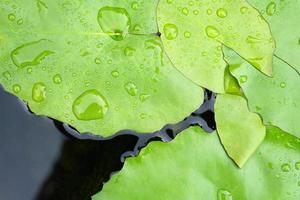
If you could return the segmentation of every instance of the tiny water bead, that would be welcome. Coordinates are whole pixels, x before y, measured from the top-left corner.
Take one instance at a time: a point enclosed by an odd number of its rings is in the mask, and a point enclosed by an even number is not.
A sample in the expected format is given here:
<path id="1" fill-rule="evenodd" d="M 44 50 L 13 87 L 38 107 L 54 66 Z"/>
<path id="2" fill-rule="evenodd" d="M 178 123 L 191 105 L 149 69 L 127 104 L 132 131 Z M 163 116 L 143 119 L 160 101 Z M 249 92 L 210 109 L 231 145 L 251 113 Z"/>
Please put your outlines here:
<path id="1" fill-rule="evenodd" d="M 139 97 L 140 101 L 144 102 L 145 101 L 152 95 L 146 94 L 141 94 Z"/>
<path id="2" fill-rule="evenodd" d="M 190 38 L 191 37 L 191 33 L 189 31 L 185 31 L 184 34 L 185 39 L 186 38 Z"/>
<path id="3" fill-rule="evenodd" d="M 114 69 L 111 73 L 111 75 L 115 78 L 119 77 L 119 71 L 115 70 Z"/>
<path id="4" fill-rule="evenodd" d="M 55 53 L 47 48 L 47 47 L 51 45 L 51 41 L 45 39 L 41 39 L 41 40 L 28 43 L 18 47 L 14 50 L 11 53 L 11 58 L 14 64 L 20 68 L 22 68 L 30 66 L 34 66 L 39 64 L 47 57 L 52 54 L 54 54 Z"/>
<path id="5" fill-rule="evenodd" d="M 60 74 L 57 74 L 53 76 L 53 82 L 56 84 L 60 84 L 62 82 L 62 78 Z"/>
<path id="6" fill-rule="evenodd" d="M 242 14 L 246 14 L 248 10 L 248 8 L 246 7 L 241 7 L 240 10 L 241 15 Z"/>
<path id="7" fill-rule="evenodd" d="M 137 87 L 133 82 L 129 82 L 125 84 L 124 87 L 128 94 L 132 96 L 136 96 L 138 91 Z"/>
<path id="8" fill-rule="evenodd" d="M 123 40 L 129 31 L 129 30 L 131 26 L 131 20 L 129 15 L 126 9 L 117 7 L 110 7 L 106 6 L 101 8 L 98 13 L 98 22 L 103 32 L 108 34 L 112 39 L 118 41 Z"/>
<path id="9" fill-rule="evenodd" d="M 232 194 L 228 191 L 226 190 L 221 189 L 219 190 L 218 190 L 217 194 L 218 200 L 233 200 Z"/>
<path id="10" fill-rule="evenodd" d="M 23 19 L 19 19 L 17 22 L 18 25 L 22 25 L 23 23 Z"/>
<path id="11" fill-rule="evenodd" d="M 8 20 L 13 21 L 17 18 L 16 17 L 14 14 L 9 14 L 8 16 Z"/>
<path id="12" fill-rule="evenodd" d="M 241 75 L 240 78 L 240 83 L 244 83 L 247 82 L 248 77 L 245 75 Z"/>
<path id="13" fill-rule="evenodd" d="M 275 2 L 271 2 L 267 5 L 266 10 L 267 15 L 272 16 L 276 11 L 276 3 Z"/>
<path id="14" fill-rule="evenodd" d="M 286 87 L 286 83 L 285 82 L 281 82 L 280 85 L 281 88 L 285 88 Z"/>
<path id="15" fill-rule="evenodd" d="M 223 18 L 225 18 L 227 15 L 227 10 L 223 8 L 219 8 L 216 13 L 218 17 Z"/>
<path id="16" fill-rule="evenodd" d="M 297 161 L 295 164 L 295 168 L 296 170 L 300 170 L 300 161 Z"/>
<path id="17" fill-rule="evenodd" d="M 163 29 L 164 33 L 165 36 L 167 40 L 172 40 L 176 39 L 176 38 L 178 35 L 178 29 L 176 25 L 174 24 L 173 24 L 167 23 L 169 24 L 165 24 Z"/>
<path id="18" fill-rule="evenodd" d="M 182 9 L 182 13 L 185 15 L 188 15 L 189 13 L 188 7 L 187 9 L 186 7 Z"/>
<path id="19" fill-rule="evenodd" d="M 34 101 L 39 103 L 40 102 L 44 101 L 46 97 L 46 85 L 44 83 L 40 82 L 33 84 L 32 93 L 32 98 Z"/>
<path id="20" fill-rule="evenodd" d="M 291 168 L 290 164 L 286 163 L 281 166 L 281 170 L 284 172 L 288 172 L 292 169 Z"/>
<path id="21" fill-rule="evenodd" d="M 130 47 L 126 47 L 124 50 L 125 57 L 126 56 L 133 56 L 133 55 L 135 51 L 136 50 Z"/>
<path id="22" fill-rule="evenodd" d="M 72 110 L 77 119 L 87 121 L 91 120 L 102 119 L 107 112 L 109 107 L 107 102 L 105 98 L 100 92 L 95 89 L 91 90 L 88 90 L 83 93 L 78 97 L 76 99 L 73 103 Z"/>
<path id="23" fill-rule="evenodd" d="M 133 10 L 138 10 L 139 6 L 138 2 L 134 1 L 136 2 L 132 2 L 131 7 Z"/>
<path id="24" fill-rule="evenodd" d="M 219 36 L 220 33 L 219 32 L 214 26 L 207 26 L 206 28 L 206 32 L 207 36 L 211 38 L 215 38 Z"/>
<path id="25" fill-rule="evenodd" d="M 18 84 L 14 84 L 13 87 L 13 92 L 17 94 L 18 93 L 21 91 L 21 86 Z"/>
<path id="26" fill-rule="evenodd" d="M 6 71 L 4 72 L 2 73 L 4 74 L 2 74 L 5 79 L 9 81 L 10 79 L 11 81 L 11 76 L 10 72 Z"/>
<path id="27" fill-rule="evenodd" d="M 98 65 L 102 63 L 101 59 L 97 57 L 96 57 L 94 61 L 96 65 L 97 64 Z"/>

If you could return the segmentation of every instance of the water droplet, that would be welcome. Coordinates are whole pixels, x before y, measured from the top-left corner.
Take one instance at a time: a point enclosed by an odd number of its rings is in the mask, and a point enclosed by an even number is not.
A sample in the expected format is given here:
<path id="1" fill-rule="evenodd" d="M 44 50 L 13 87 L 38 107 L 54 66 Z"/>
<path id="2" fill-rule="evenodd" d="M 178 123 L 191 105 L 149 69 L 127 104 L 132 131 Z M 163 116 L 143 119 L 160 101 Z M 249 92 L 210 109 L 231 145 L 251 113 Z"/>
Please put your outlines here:
<path id="1" fill-rule="evenodd" d="M 23 19 L 19 19 L 17 22 L 18 25 L 22 25 L 23 23 Z"/>
<path id="2" fill-rule="evenodd" d="M 9 14 L 8 16 L 8 20 L 13 21 L 17 18 L 16 17 L 14 14 Z"/>
<path id="3" fill-rule="evenodd" d="M 27 73 L 30 74 L 32 73 L 32 68 L 30 67 L 28 68 L 27 69 Z"/>
<path id="4" fill-rule="evenodd" d="M 111 73 L 112 76 L 116 78 L 119 77 L 119 72 L 117 70 L 113 70 Z"/>
<path id="5" fill-rule="evenodd" d="M 94 89 L 93 90 L 89 90 L 83 93 L 78 97 L 76 99 L 73 103 L 72 110 L 77 119 L 86 121 L 91 120 L 102 119 L 108 110 L 109 107 L 107 102 L 103 95 L 98 91 Z"/>
<path id="6" fill-rule="evenodd" d="M 147 114 L 143 113 L 141 113 L 140 116 L 141 119 L 145 119 L 147 116 Z"/>
<path id="7" fill-rule="evenodd" d="M 128 94 L 132 96 L 136 96 L 138 91 L 136 86 L 133 82 L 129 82 L 125 84 L 124 87 Z"/>
<path id="8" fill-rule="evenodd" d="M 215 37 L 219 36 L 220 33 L 219 32 L 215 27 L 211 26 L 207 26 L 206 29 L 206 33 L 208 37 L 213 38 L 217 38 Z"/>
<path id="9" fill-rule="evenodd" d="M 240 83 L 245 83 L 247 81 L 248 77 L 245 75 L 241 75 L 240 78 Z"/>
<path id="10" fill-rule="evenodd" d="M 48 48 L 51 43 L 51 41 L 45 39 L 41 39 L 41 40 L 25 44 L 17 48 L 11 52 L 11 58 L 14 64 L 19 67 L 22 68 L 29 66 L 34 66 L 39 64 L 48 56 L 54 53 L 53 51 L 49 50 L 48 49 Z"/>
<path id="11" fill-rule="evenodd" d="M 189 31 L 185 31 L 184 34 L 185 39 L 186 38 L 190 38 L 191 37 L 191 33 Z"/>
<path id="12" fill-rule="evenodd" d="M 18 84 L 14 84 L 13 87 L 13 92 L 17 94 L 18 93 L 21 91 L 21 86 Z"/>
<path id="13" fill-rule="evenodd" d="M 284 172 L 289 172 L 291 170 L 291 166 L 287 163 L 286 163 L 281 166 L 281 170 Z"/>
<path id="14" fill-rule="evenodd" d="M 246 39 L 246 42 L 249 44 L 253 44 L 258 43 L 262 40 L 257 37 L 253 37 L 255 36 L 248 35 Z"/>
<path id="15" fill-rule="evenodd" d="M 135 30 L 133 31 L 139 32 L 137 31 L 141 31 L 141 26 L 139 25 L 135 25 L 133 29 Z"/>
<path id="16" fill-rule="evenodd" d="M 97 57 L 96 57 L 94 61 L 96 65 L 97 64 L 98 65 L 102 63 L 101 59 Z"/>
<path id="17" fill-rule="evenodd" d="M 194 15 L 198 15 L 199 13 L 199 11 L 198 10 L 194 10 L 193 13 Z"/>
<path id="18" fill-rule="evenodd" d="M 227 10 L 223 8 L 219 8 L 216 13 L 218 17 L 223 18 L 225 18 L 227 15 Z"/>
<path id="19" fill-rule="evenodd" d="M 228 191 L 226 190 L 220 189 L 219 191 L 218 189 L 217 197 L 218 195 L 218 200 L 233 200 L 232 194 Z"/>
<path id="20" fill-rule="evenodd" d="M 210 15 L 212 14 L 212 10 L 211 9 L 207 9 L 207 14 Z"/>
<path id="21" fill-rule="evenodd" d="M 176 25 L 174 24 L 165 24 L 164 29 L 163 27 L 164 33 L 164 34 L 167 40 L 172 40 L 176 38 L 178 34 L 178 29 Z"/>
<path id="22" fill-rule="evenodd" d="M 281 88 L 285 88 L 286 87 L 286 83 L 285 82 L 281 82 L 280 85 Z"/>
<path id="23" fill-rule="evenodd" d="M 130 47 L 126 47 L 124 50 L 125 57 L 126 56 L 133 56 L 133 55 L 135 51 L 136 50 Z"/>
<path id="24" fill-rule="evenodd" d="M 241 7 L 240 10 L 241 14 L 245 14 L 248 10 L 248 8 L 246 7 Z"/>
<path id="25" fill-rule="evenodd" d="M 168 5 L 169 4 L 172 4 L 173 2 L 173 0 L 167 0 Z"/>
<path id="26" fill-rule="evenodd" d="M 32 91 L 32 99 L 37 102 L 41 102 L 45 100 L 46 94 L 46 87 L 44 83 L 38 82 L 37 84 L 36 82 L 33 86 Z"/>
<path id="27" fill-rule="evenodd" d="M 53 82 L 56 84 L 60 84 L 62 81 L 61 75 L 59 74 L 57 74 L 53 76 Z"/>
<path id="28" fill-rule="evenodd" d="M 270 16 L 272 16 L 276 11 L 276 3 L 275 2 L 271 2 L 267 5 L 266 9 L 266 13 Z"/>
<path id="29" fill-rule="evenodd" d="M 185 15 L 188 15 L 189 13 L 188 7 L 187 9 L 186 7 L 182 9 L 182 13 Z"/>
<path id="30" fill-rule="evenodd" d="M 131 4 L 131 8 L 134 10 L 138 10 L 139 6 L 138 2 L 134 2 Z"/>
<path id="31" fill-rule="evenodd" d="M 300 161 L 297 161 L 295 164 L 295 168 L 296 170 L 300 170 Z"/>
<path id="32" fill-rule="evenodd" d="M 194 2 L 191 0 L 190 2 L 189 0 L 189 5 L 192 6 L 194 5 Z"/>
<path id="33" fill-rule="evenodd" d="M 140 101 L 144 102 L 145 101 L 152 95 L 146 94 L 141 94 L 139 97 Z"/>
<path id="34" fill-rule="evenodd" d="M 130 28 L 131 24 L 130 16 L 129 15 L 126 9 L 122 8 L 114 7 L 108 7 L 108 6 L 100 9 L 98 15 L 98 22 L 101 28 L 105 33 L 109 34 L 111 38 L 117 41 L 123 40 L 127 34 Z"/>
<path id="35" fill-rule="evenodd" d="M 10 72 L 6 71 L 4 72 L 2 73 L 4 74 L 2 74 L 5 79 L 7 80 L 11 80 L 11 76 Z"/>

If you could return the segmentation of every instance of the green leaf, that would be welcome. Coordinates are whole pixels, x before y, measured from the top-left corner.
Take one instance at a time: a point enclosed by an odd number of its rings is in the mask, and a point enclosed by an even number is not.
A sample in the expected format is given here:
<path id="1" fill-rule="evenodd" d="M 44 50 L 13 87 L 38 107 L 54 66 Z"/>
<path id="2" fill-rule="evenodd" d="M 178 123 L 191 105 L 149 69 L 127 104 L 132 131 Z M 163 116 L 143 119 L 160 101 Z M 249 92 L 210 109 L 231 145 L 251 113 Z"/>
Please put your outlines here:
<path id="1" fill-rule="evenodd" d="M 248 110 L 247 101 L 242 97 L 234 95 L 226 94 L 218 95 L 215 106 L 215 116 L 218 134 L 223 145 L 227 153 L 235 162 L 239 167 L 242 167 L 263 141 L 265 137 L 266 129 L 258 115 L 254 113 L 252 113 Z"/>
<path id="2" fill-rule="evenodd" d="M 299 25 L 300 13 L 299 11 L 300 7 L 300 1 L 298 0 L 249 0 L 248 2 L 258 9 L 258 10 L 268 22 L 270 26 L 273 36 L 276 42 L 276 49 L 275 54 L 287 62 L 291 65 L 300 73 L 300 61 L 299 57 L 300 53 L 300 29 Z"/>
<path id="3" fill-rule="evenodd" d="M 232 48 L 250 62 L 255 67 L 267 75 L 272 75 L 272 57 L 275 46 L 268 25 L 258 12 L 253 8 L 244 0 L 220 1 L 196 1 L 174 0 L 161 0 L 158 6 L 158 23 L 159 29 L 162 33 L 162 39 L 166 52 L 175 66 L 189 78 L 198 84 L 215 92 L 224 93 L 224 73 L 226 66 L 222 53 L 222 43 Z"/>
<path id="4" fill-rule="evenodd" d="M 156 8 L 156 1 L 113 1 L 109 0 L 103 1 L 93 0 L 89 1 L 45 0 L 14 0 L 14 1 L 0 1 L 0 76 L 0 82 L 6 90 L 26 101 L 33 112 L 40 115 L 45 115 L 70 124 L 81 132 L 90 132 L 104 136 L 109 136 L 120 130 L 129 129 L 141 132 L 152 132 L 159 129 L 167 123 L 174 123 L 179 121 L 196 109 L 203 102 L 203 90 L 194 84 L 175 69 L 164 53 L 159 37 L 151 33 L 156 31 L 153 12 Z M 137 32 L 136 25 L 140 27 Z"/>
<path id="5" fill-rule="evenodd" d="M 259 113 L 262 117 L 265 124 L 271 124 L 277 126 L 286 131 L 300 138 L 300 94 L 298 86 L 300 85 L 300 77 L 297 72 L 284 62 L 274 56 L 274 63 L 273 68 L 274 70 L 273 77 L 267 77 L 251 67 L 251 65 L 241 58 L 234 52 L 229 50 L 225 52 L 225 57 L 230 66 L 230 70 L 239 82 L 240 86 L 241 86 L 248 101 L 250 111 Z"/>
<path id="6" fill-rule="evenodd" d="M 248 162 L 244 168 L 238 169 L 226 155 L 220 143 L 216 134 L 207 134 L 199 128 L 195 127 L 184 131 L 171 142 L 167 144 L 159 142 L 154 142 L 141 151 L 139 157 L 127 159 L 121 172 L 114 174 L 109 182 L 105 184 L 103 190 L 94 196 L 92 200 L 130 200 L 141 199 L 146 200 L 161 199 L 165 200 L 184 199 L 191 200 L 198 199 L 221 200 L 256 200 L 260 199 L 293 200 L 298 200 L 300 196 L 300 140 L 274 127 L 268 127 L 266 139 L 255 154 Z"/>

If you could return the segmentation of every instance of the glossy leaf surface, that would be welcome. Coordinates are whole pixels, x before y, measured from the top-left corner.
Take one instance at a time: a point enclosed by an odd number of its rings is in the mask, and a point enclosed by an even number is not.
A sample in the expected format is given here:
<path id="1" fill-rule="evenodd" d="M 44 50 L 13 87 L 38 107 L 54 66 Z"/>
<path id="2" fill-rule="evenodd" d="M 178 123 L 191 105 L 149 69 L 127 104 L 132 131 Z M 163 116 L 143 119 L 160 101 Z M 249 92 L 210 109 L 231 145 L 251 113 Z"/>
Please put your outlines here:
<path id="1" fill-rule="evenodd" d="M 248 110 L 247 101 L 243 97 L 234 95 L 226 94 L 222 94 L 217 96 L 215 107 L 215 116 L 217 127 L 217 131 L 221 141 L 227 153 L 236 163 L 240 167 L 242 167 L 263 141 L 265 137 L 266 130 L 258 114 L 252 113 Z"/>
<path id="2" fill-rule="evenodd" d="M 120 130 L 131 129 L 140 132 L 152 132 L 157 130 L 167 123 L 174 123 L 181 120 L 195 110 L 203 102 L 203 91 L 175 69 L 164 53 L 160 39 L 152 33 L 157 32 L 154 19 L 157 1 L 122 1 L 112 0 L 102 1 L 36 0 L 0 1 L 0 75 L 0 82 L 6 90 L 26 101 L 33 112 L 40 115 L 46 115 L 72 125 L 81 132 L 90 132 L 104 136 L 109 136 Z"/>
<path id="3" fill-rule="evenodd" d="M 266 139 L 255 154 L 242 169 L 238 169 L 227 156 L 219 142 L 217 134 L 207 134 L 197 127 L 186 130 L 174 139 L 175 140 L 168 144 L 157 142 L 152 143 L 142 151 L 138 157 L 127 159 L 122 171 L 112 176 L 111 180 L 104 186 L 103 190 L 93 197 L 93 200 L 131 200 L 133 199 L 154 200 L 162 199 L 166 200 L 183 199 L 236 200 L 255 200 L 259 199 L 290 200 L 296 200 L 300 198 L 300 140 L 273 127 L 268 128 Z"/>
<path id="4" fill-rule="evenodd" d="M 275 46 L 268 25 L 258 12 L 253 8 L 244 0 L 220 1 L 197 1 L 175 0 L 161 0 L 158 6 L 158 24 L 165 50 L 173 63 L 181 72 L 196 83 L 215 92 L 224 93 L 224 73 L 226 66 L 222 53 L 222 44 L 232 48 L 250 62 L 255 67 L 267 75 L 272 75 L 272 57 Z"/>

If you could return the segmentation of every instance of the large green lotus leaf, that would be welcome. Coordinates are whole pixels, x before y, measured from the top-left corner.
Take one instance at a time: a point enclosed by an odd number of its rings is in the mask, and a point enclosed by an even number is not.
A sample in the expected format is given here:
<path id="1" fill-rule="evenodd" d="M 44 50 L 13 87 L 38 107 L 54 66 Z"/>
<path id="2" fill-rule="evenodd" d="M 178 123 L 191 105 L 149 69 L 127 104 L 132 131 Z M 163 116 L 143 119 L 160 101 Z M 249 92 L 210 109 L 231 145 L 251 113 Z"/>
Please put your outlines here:
<path id="1" fill-rule="evenodd" d="M 258 9 L 258 10 L 268 22 L 270 26 L 273 36 L 276 42 L 276 49 L 275 54 L 287 62 L 300 72 L 300 61 L 299 57 L 300 53 L 300 29 L 299 25 L 300 13 L 300 0 L 249 0 L 248 2 Z"/>
<path id="2" fill-rule="evenodd" d="M 260 199 L 273 200 L 298 200 L 300 196 L 300 140 L 273 127 L 269 127 L 266 139 L 255 154 L 242 169 L 237 168 L 226 155 L 220 143 L 216 134 L 208 134 L 196 127 L 184 131 L 169 144 L 165 144 L 160 142 L 154 142 L 143 149 L 138 157 L 127 159 L 122 171 L 112 176 L 111 180 L 106 184 L 101 192 L 93 196 L 93 200 L 135 200 L 139 199 L 148 200 L 192 200 L 196 199 L 211 200 L 256 200 Z"/>
<path id="3" fill-rule="evenodd" d="M 172 0 L 161 0 L 158 6 L 158 24 L 165 50 L 173 63 L 181 72 L 196 83 L 213 91 L 223 93 L 224 91 L 224 73 L 226 66 L 222 53 L 222 43 L 232 48 L 250 62 L 257 68 L 268 75 L 272 75 L 272 57 L 275 46 L 268 25 L 258 12 L 253 8 L 244 0 L 218 1 L 210 1 L 212 0 L 200 1 Z"/>
<path id="4" fill-rule="evenodd" d="M 248 110 L 247 101 L 243 97 L 229 94 L 220 94 L 217 98 L 215 106 L 215 116 L 218 134 L 223 145 L 227 153 L 236 163 L 239 167 L 243 167 L 246 162 L 255 151 L 265 138 L 266 129 L 262 122 L 260 118 L 256 113 L 252 113 Z"/>
<path id="5" fill-rule="evenodd" d="M 267 77 L 252 68 L 250 64 L 244 60 L 232 51 L 226 49 L 225 53 L 227 62 L 229 63 L 231 72 L 238 80 L 248 101 L 250 111 L 259 113 L 262 117 L 265 124 L 269 124 L 270 123 L 277 126 L 286 131 L 300 138 L 300 94 L 299 90 L 300 82 L 300 76 L 296 71 L 287 64 L 274 56 L 274 63 L 273 67 L 274 71 L 273 77 Z"/>
<path id="6" fill-rule="evenodd" d="M 0 83 L 9 91 L 27 102 L 34 113 L 48 116 L 70 124 L 82 132 L 88 132 L 109 136 L 122 129 L 130 129 L 142 132 L 152 132 L 160 128 L 167 123 L 173 123 L 179 121 L 196 109 L 203 101 L 203 91 L 180 73 L 174 68 L 162 50 L 162 44 L 158 36 L 151 34 L 146 35 L 130 34 L 133 24 L 140 23 L 146 32 L 154 31 L 146 27 L 152 20 L 144 10 L 153 9 L 154 4 L 147 1 L 135 1 L 144 6 L 137 9 L 127 8 L 131 1 L 67 1 L 55 0 L 44 1 L 18 0 L 16 1 L 1 1 L 0 6 L 1 10 L 0 15 L 0 45 L 1 52 L 0 57 Z M 107 23 L 109 18 L 112 23 Z M 140 20 L 144 20 L 143 24 Z"/>

